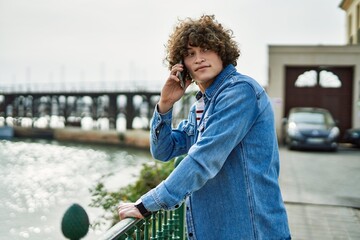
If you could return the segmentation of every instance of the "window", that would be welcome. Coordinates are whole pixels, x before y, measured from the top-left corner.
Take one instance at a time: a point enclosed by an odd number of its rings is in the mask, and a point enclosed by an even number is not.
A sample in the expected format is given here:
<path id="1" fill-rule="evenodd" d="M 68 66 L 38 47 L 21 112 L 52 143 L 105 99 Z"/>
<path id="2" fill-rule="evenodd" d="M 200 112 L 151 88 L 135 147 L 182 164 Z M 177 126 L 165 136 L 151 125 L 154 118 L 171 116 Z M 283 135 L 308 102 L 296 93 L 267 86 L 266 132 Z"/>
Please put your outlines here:
<path id="1" fill-rule="evenodd" d="M 356 13 L 357 19 L 357 28 L 360 29 L 360 4 L 358 4 L 357 7 L 357 15 Z"/>
<path id="2" fill-rule="evenodd" d="M 325 70 L 321 70 L 323 71 L 320 71 L 320 76 L 319 85 L 324 88 L 339 88 L 343 85 L 338 77 L 338 76 L 331 72 Z"/>
<path id="3" fill-rule="evenodd" d="M 292 114 L 290 120 L 296 122 L 294 123 L 299 123 L 316 124 L 324 124 L 325 122 L 325 116 L 323 113 L 315 112 L 297 112 Z"/>
<path id="4" fill-rule="evenodd" d="M 297 80 L 295 82 L 295 86 L 298 87 L 312 87 L 316 86 L 317 82 L 317 72 L 314 70 L 309 70 L 311 71 L 307 71 L 302 74 L 298 76 Z"/>
<path id="5" fill-rule="evenodd" d="M 349 14 L 348 19 L 348 30 L 349 44 L 350 44 L 354 43 L 351 41 L 353 41 L 352 32 L 352 16 L 353 15 Z"/>
<path id="6" fill-rule="evenodd" d="M 357 44 L 360 44 L 360 4 L 358 4 L 357 7 L 357 14 L 356 12 L 357 20 L 357 24 L 356 22 L 357 26 Z"/>
<path id="7" fill-rule="evenodd" d="M 325 70 L 321 70 L 318 74 L 318 72 L 314 70 L 310 70 L 303 73 L 303 74 L 299 75 L 295 82 L 295 86 L 300 88 L 307 87 L 314 87 L 318 85 L 323 88 L 340 88 L 342 85 L 342 83 L 338 76 L 336 75 L 332 72 Z M 319 78 L 319 83 L 318 81 Z"/>

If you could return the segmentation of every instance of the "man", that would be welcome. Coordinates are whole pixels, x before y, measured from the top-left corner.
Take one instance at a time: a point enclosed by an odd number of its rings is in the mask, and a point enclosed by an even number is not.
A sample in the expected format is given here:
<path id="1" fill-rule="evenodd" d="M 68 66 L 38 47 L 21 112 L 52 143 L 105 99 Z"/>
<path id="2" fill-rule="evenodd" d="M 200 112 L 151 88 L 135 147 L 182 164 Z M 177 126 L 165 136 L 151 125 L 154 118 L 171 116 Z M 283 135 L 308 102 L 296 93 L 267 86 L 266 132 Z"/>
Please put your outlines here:
<path id="1" fill-rule="evenodd" d="M 142 218 L 152 211 L 173 209 L 178 207 L 182 201 L 186 200 L 187 229 L 188 239 L 206 240 L 233 239 L 291 239 L 288 224 L 287 216 L 278 182 L 279 170 L 279 155 L 272 107 L 268 97 L 263 88 L 253 79 L 237 72 L 235 68 L 240 52 L 232 36 L 232 31 L 225 28 L 215 20 L 214 16 L 203 15 L 199 20 L 187 19 L 180 22 L 171 36 L 167 45 L 170 74 L 163 88 L 151 122 L 151 152 L 154 158 L 164 161 L 168 161 L 176 156 L 188 154 L 166 180 L 144 195 L 135 203 L 122 203 L 119 207 L 119 218 L 132 217 Z M 188 119 L 181 122 L 175 130 L 171 126 L 173 105 L 180 99 L 191 82 L 195 82 L 199 88 L 196 102 L 189 112 Z M 184 88 L 180 84 L 180 74 L 186 72 Z"/>

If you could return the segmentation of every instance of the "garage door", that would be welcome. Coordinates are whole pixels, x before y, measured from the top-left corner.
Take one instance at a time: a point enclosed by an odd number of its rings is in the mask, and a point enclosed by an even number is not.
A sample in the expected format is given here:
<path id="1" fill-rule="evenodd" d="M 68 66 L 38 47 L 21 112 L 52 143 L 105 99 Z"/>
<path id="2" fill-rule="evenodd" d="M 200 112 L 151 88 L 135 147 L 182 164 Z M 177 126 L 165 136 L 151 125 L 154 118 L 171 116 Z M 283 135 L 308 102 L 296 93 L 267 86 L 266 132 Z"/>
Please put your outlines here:
<path id="1" fill-rule="evenodd" d="M 285 107 L 284 112 L 286 117 L 291 107 L 321 107 L 329 110 L 338 122 L 342 135 L 344 130 L 351 127 L 352 105 L 352 97 L 353 75 L 354 70 L 353 67 L 336 67 L 332 66 L 327 67 L 321 66 L 286 66 L 285 81 Z"/>

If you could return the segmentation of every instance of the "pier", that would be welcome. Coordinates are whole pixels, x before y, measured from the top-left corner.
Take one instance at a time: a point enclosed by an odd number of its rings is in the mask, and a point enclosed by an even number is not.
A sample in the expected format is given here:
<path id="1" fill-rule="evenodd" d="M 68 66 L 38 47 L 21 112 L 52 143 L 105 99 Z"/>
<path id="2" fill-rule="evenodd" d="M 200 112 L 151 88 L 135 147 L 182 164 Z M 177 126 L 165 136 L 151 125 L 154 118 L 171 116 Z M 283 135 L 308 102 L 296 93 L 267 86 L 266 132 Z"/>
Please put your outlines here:
<path id="1" fill-rule="evenodd" d="M 82 117 L 89 117 L 95 120 L 105 118 L 109 120 L 109 129 L 116 129 L 116 121 L 121 115 L 126 121 L 126 130 L 134 128 L 134 120 L 136 117 L 150 119 L 154 108 L 160 96 L 160 92 L 152 91 L 56 91 L 9 91 L 3 92 L 0 90 L 0 117 L 6 118 L 10 117 L 17 120 L 13 124 L 20 126 L 29 125 L 21 121 L 25 118 L 30 118 L 35 120 L 44 117 L 58 116 L 64 118 L 66 126 L 79 126 Z"/>

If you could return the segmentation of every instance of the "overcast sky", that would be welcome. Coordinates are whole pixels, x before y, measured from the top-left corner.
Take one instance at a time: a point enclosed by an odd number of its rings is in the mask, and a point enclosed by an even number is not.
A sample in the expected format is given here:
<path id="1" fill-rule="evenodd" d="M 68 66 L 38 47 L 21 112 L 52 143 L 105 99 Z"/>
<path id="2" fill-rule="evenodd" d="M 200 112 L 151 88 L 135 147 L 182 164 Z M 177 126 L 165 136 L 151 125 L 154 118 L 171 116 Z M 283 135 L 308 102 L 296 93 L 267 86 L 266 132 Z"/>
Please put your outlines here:
<path id="1" fill-rule="evenodd" d="M 163 63 L 164 53 L 164 46 L 178 19 L 189 17 L 198 17 L 203 14 L 214 14 L 219 22 L 232 29 L 242 52 L 237 68 L 240 72 L 252 76 L 264 86 L 268 82 L 268 45 L 345 45 L 345 12 L 339 8 L 340 0 L 184 0 L 180 1 L 162 0 L 0 0 L 0 87 L 5 88 L 11 85 L 37 84 L 42 83 L 65 86 L 77 84 L 83 86 L 96 88 L 101 86 L 116 87 L 132 84 L 160 88 L 168 75 L 167 68 Z"/>

